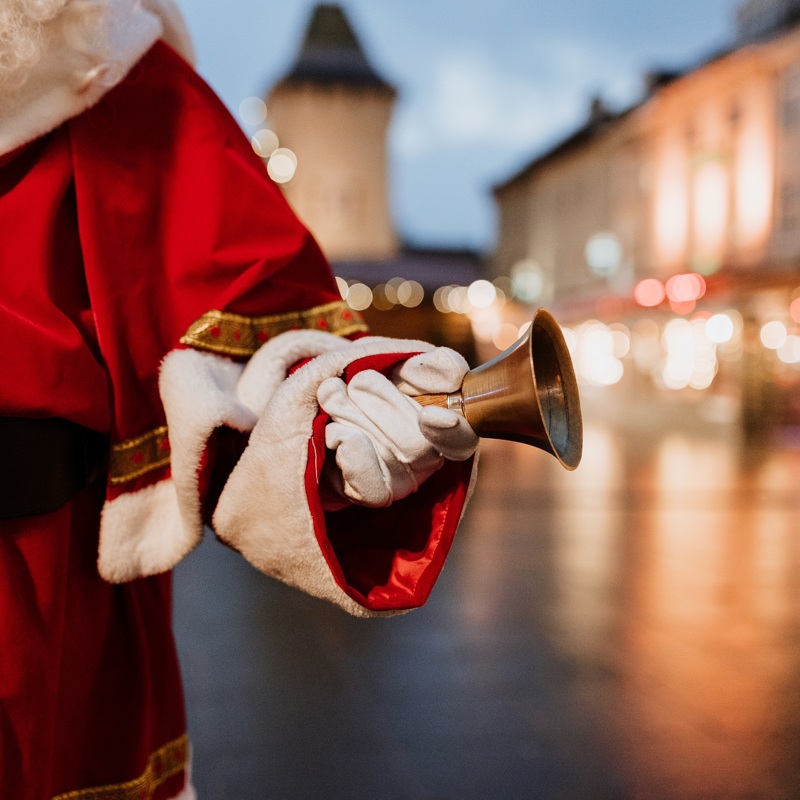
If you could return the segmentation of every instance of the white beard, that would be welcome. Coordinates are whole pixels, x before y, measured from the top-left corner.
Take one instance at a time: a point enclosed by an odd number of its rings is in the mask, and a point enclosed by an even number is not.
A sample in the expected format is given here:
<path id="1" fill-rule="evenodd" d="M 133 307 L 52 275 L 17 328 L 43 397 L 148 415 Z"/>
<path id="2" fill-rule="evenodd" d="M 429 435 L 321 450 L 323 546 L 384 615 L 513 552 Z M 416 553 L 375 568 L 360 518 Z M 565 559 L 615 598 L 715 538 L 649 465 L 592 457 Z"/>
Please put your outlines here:
<path id="1" fill-rule="evenodd" d="M 120 81 L 158 38 L 163 37 L 191 61 L 193 55 L 188 34 L 173 0 L 19 0 L 0 0 L 0 156 L 44 134 L 93 105 L 112 87 Z"/>

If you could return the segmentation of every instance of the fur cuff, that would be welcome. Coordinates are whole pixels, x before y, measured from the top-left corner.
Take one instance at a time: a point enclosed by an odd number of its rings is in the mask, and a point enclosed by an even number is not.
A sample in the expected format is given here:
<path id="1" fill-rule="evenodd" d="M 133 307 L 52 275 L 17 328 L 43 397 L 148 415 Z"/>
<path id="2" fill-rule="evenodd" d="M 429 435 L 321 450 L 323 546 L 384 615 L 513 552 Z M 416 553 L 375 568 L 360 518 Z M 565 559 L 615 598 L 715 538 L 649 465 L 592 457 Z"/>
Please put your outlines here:
<path id="1" fill-rule="evenodd" d="M 244 432 L 251 431 L 270 396 L 284 380 L 290 367 L 299 360 L 336 348 L 349 346 L 350 342 L 330 334 L 312 331 L 295 331 L 282 334 L 261 348 L 246 367 L 223 357 L 189 349 L 172 351 L 163 361 L 160 377 L 160 390 L 169 430 L 172 478 L 139 490 L 123 494 L 105 502 L 101 524 L 99 567 L 101 575 L 110 582 L 121 582 L 170 570 L 201 541 L 203 533 L 202 504 L 200 476 L 208 441 L 215 429 L 225 426 Z"/>
<path id="2" fill-rule="evenodd" d="M 98 569 L 101 576 L 110 583 L 122 583 L 133 579 L 166 571 L 180 561 L 197 543 L 196 537 L 184 528 L 172 480 L 166 480 L 133 493 L 124 494 L 104 504 L 101 520 Z"/>
<path id="3" fill-rule="evenodd" d="M 355 600 L 336 579 L 318 541 L 316 529 L 319 523 L 311 509 L 307 489 L 308 474 L 319 475 L 321 463 L 309 463 L 309 459 L 321 459 L 317 450 L 308 446 L 318 413 L 317 388 L 325 379 L 341 375 L 352 362 L 372 356 L 403 353 L 411 354 L 432 350 L 432 345 L 422 342 L 375 338 L 366 338 L 330 350 L 307 363 L 282 383 L 267 404 L 250 438 L 250 443 L 226 484 L 214 515 L 214 528 L 220 538 L 241 553 L 261 571 L 320 598 L 326 599 L 359 616 L 379 616 L 405 609 L 409 606 L 374 610 Z"/>

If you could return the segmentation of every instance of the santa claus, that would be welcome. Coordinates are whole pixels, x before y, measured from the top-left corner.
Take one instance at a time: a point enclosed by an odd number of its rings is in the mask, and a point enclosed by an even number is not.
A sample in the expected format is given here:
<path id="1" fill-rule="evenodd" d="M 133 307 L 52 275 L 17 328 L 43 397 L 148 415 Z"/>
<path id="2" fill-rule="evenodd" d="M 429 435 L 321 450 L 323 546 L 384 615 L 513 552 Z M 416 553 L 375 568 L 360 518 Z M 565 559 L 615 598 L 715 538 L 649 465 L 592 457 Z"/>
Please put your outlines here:
<path id="1" fill-rule="evenodd" d="M 419 407 L 409 396 L 457 390 L 468 366 L 456 353 L 421 342 L 369 337 L 360 316 L 342 302 L 321 250 L 288 207 L 234 121 L 190 65 L 192 53 L 180 16 L 168 0 L 0 0 L 0 336 L 4 346 L 0 414 L 0 797 L 30 800 L 192 797 L 180 679 L 170 624 L 170 569 L 198 544 L 207 526 L 262 571 L 363 617 L 400 613 L 425 603 L 446 556 L 472 484 L 477 439 L 462 417 L 445 409 Z"/>

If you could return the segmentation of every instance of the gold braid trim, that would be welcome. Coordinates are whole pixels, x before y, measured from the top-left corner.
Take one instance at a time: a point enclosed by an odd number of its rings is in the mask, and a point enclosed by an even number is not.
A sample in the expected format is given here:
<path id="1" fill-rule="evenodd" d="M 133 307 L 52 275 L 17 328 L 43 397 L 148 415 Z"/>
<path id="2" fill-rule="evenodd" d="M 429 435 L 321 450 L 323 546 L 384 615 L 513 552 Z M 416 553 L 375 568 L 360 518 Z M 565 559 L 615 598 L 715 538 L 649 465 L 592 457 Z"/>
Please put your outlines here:
<path id="1" fill-rule="evenodd" d="M 150 800 L 158 787 L 168 779 L 186 768 L 188 748 L 188 736 L 184 735 L 155 751 L 150 757 L 145 771 L 139 778 L 123 783 L 88 789 L 71 791 L 54 797 L 50 800 Z"/>
<path id="2" fill-rule="evenodd" d="M 340 300 L 328 304 L 300 311 L 257 317 L 247 317 L 220 311 L 209 311 L 193 324 L 179 342 L 197 349 L 233 356 L 251 357 L 261 345 L 278 334 L 291 330 L 308 329 L 320 330 L 342 336 L 368 330 L 361 315 Z M 170 447 L 167 427 L 163 426 L 115 445 L 111 448 L 110 486 L 119 486 L 170 463 Z"/>
<path id="3" fill-rule="evenodd" d="M 190 326 L 186 334 L 179 340 L 183 344 L 198 349 L 233 356 L 250 357 L 268 340 L 281 333 L 292 330 L 307 329 L 319 330 L 342 336 L 368 330 L 360 313 L 348 307 L 344 301 L 336 301 L 331 303 L 304 310 L 258 317 L 247 317 L 215 310 L 208 312 Z"/>
<path id="4" fill-rule="evenodd" d="M 111 451 L 109 483 L 113 486 L 117 486 L 170 463 L 170 448 L 167 426 L 162 426 L 134 439 L 127 440 L 112 447 Z"/>

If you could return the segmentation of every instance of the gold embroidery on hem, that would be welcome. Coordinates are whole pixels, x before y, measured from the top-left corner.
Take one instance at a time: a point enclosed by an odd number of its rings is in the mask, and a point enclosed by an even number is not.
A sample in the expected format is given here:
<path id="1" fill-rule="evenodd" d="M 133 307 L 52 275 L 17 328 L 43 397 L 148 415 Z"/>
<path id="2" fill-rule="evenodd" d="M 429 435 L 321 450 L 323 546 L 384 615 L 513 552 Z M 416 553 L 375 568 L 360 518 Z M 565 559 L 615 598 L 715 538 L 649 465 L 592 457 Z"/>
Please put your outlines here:
<path id="1" fill-rule="evenodd" d="M 111 448 L 110 485 L 115 486 L 125 483 L 170 463 L 170 450 L 167 426 L 162 426 L 143 435 L 115 445 Z"/>
<path id="2" fill-rule="evenodd" d="M 348 307 L 344 301 L 336 301 L 328 304 L 300 311 L 256 317 L 248 317 L 216 310 L 209 311 L 189 327 L 188 332 L 179 340 L 182 344 L 206 351 L 235 356 L 251 356 L 268 340 L 281 333 L 292 330 L 307 329 L 320 330 L 342 336 L 369 330 L 360 313 Z"/>
<path id="3" fill-rule="evenodd" d="M 188 735 L 184 735 L 151 753 L 146 769 L 140 777 L 123 783 L 81 790 L 72 791 L 55 796 L 50 800 L 150 800 L 155 790 L 168 779 L 186 768 L 188 745 Z"/>

